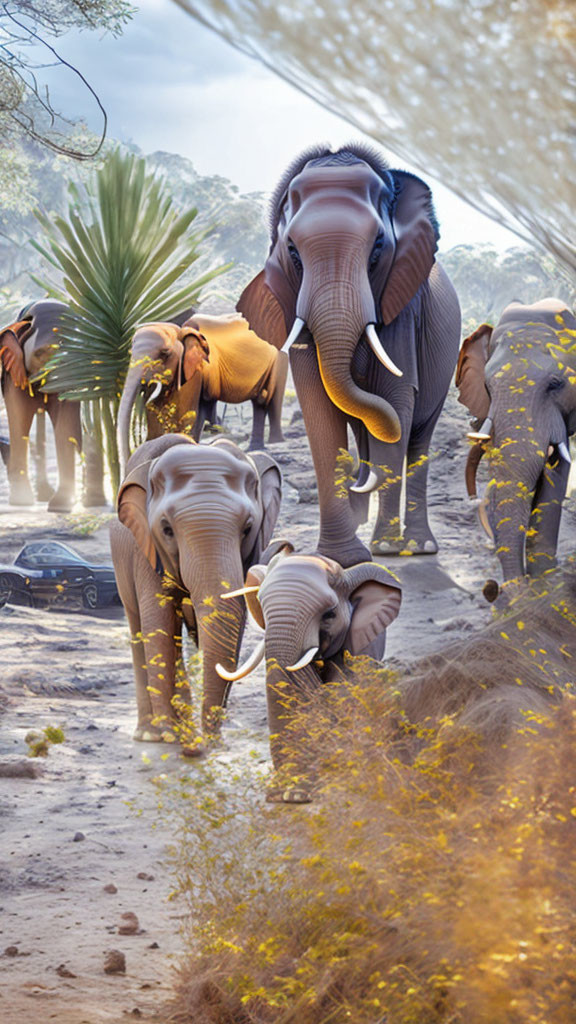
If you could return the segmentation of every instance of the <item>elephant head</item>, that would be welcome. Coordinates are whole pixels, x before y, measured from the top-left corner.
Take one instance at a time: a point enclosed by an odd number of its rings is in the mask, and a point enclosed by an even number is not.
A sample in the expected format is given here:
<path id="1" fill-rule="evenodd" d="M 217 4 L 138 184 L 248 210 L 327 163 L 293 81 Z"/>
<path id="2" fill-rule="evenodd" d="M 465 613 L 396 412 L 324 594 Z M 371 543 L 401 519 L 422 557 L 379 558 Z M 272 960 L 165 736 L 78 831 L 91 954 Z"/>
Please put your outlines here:
<path id="1" fill-rule="evenodd" d="M 268 716 L 272 739 L 272 757 L 277 768 L 283 759 L 281 739 L 286 725 L 285 696 L 313 690 L 330 674 L 330 664 L 343 665 L 344 652 L 381 659 L 384 653 L 386 628 L 397 616 L 401 602 L 401 589 L 395 577 L 382 566 L 372 563 L 363 563 L 344 570 L 337 562 L 323 556 L 279 553 L 267 566 L 260 564 L 252 567 L 240 592 L 245 594 L 249 610 L 257 625 L 265 631 L 265 636 L 252 658 L 234 673 L 226 672 L 222 665 L 217 669 L 226 680 L 238 679 L 248 674 L 266 654 L 267 669 Z"/>
<path id="2" fill-rule="evenodd" d="M 321 149 L 303 154 L 289 169 L 275 193 L 272 212 L 272 246 L 264 269 L 245 290 L 238 304 L 254 330 L 278 346 L 293 344 L 305 324 L 314 338 L 323 385 L 332 402 L 346 414 L 362 421 L 373 436 L 389 443 L 399 439 L 400 429 L 397 411 L 381 397 L 360 388 L 353 378 L 352 363 L 360 339 L 365 336 L 377 359 L 393 373 L 401 375 L 379 341 L 377 325 L 389 325 L 406 306 L 426 280 L 434 262 L 438 235 L 429 188 L 419 179 L 403 171 L 392 170 L 372 151 L 357 145 L 335 152 Z"/>
<path id="3" fill-rule="evenodd" d="M 265 453 L 244 454 L 233 442 L 220 439 L 210 445 L 200 445 L 183 435 L 172 434 L 144 443 L 131 457 L 118 499 L 118 517 L 131 531 L 140 549 L 152 566 L 170 582 L 174 598 L 182 604 L 182 611 L 189 629 L 196 637 L 203 656 L 204 680 L 204 722 L 209 724 L 211 708 L 225 704 L 227 685 L 216 672 L 216 663 L 223 662 L 230 671 L 234 670 L 244 623 L 244 606 L 241 600 L 224 601 L 219 597 L 224 584 L 233 590 L 240 587 L 249 566 L 260 559 L 273 530 L 281 501 L 281 476 L 275 462 Z M 156 589 L 150 599 L 157 599 Z"/>
<path id="4" fill-rule="evenodd" d="M 145 324 L 136 331 L 132 342 L 130 366 L 126 377 L 118 413 L 118 441 L 122 462 L 125 467 L 130 456 L 130 423 L 133 407 L 139 393 L 144 393 L 147 404 L 156 402 L 162 394 L 164 399 L 173 389 L 193 377 L 209 359 L 209 346 L 203 334 L 188 322 L 181 326 L 171 322 Z"/>
<path id="5" fill-rule="evenodd" d="M 476 442 L 468 458 L 467 483 L 470 496 L 476 497 L 476 469 L 485 449 L 489 455 L 492 476 L 481 517 L 485 529 L 493 538 L 506 582 L 527 574 L 536 575 L 554 565 L 562 501 L 565 495 L 570 466 L 568 438 L 576 429 L 576 319 L 561 300 L 547 299 L 528 306 L 515 301 L 505 309 L 496 329 L 484 324 L 463 343 L 456 375 L 459 397 L 479 423 L 469 437 Z"/>
<path id="6" fill-rule="evenodd" d="M 44 299 L 27 305 L 20 312 L 16 322 L 0 330 L 0 367 L 8 373 L 16 387 L 25 389 L 43 369 L 47 361 L 59 347 L 58 334 L 62 324 L 62 319 L 67 310 L 66 305 L 56 300 Z"/>

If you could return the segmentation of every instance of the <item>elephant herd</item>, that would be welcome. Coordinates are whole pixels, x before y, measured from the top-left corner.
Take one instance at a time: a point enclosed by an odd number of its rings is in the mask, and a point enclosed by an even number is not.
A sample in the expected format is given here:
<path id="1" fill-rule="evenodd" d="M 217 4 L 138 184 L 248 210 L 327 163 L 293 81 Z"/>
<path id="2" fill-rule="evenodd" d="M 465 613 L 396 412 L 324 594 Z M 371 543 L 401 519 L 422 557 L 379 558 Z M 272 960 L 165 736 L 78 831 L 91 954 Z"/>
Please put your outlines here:
<path id="1" fill-rule="evenodd" d="M 335 152 L 321 147 L 306 151 L 289 168 L 273 195 L 270 251 L 264 267 L 242 293 L 235 314 L 215 318 L 193 314 L 169 323 L 143 325 L 134 336 L 131 364 L 120 403 L 119 445 L 126 468 L 110 538 L 118 585 L 132 632 L 139 740 L 179 740 L 190 757 L 202 750 L 202 739 L 184 713 L 177 713 L 183 623 L 198 645 L 203 665 L 203 731 L 216 731 L 230 685 L 266 657 L 268 706 L 273 762 L 280 769 L 288 715 L 285 696 L 310 693 L 345 669 L 345 653 L 383 658 L 386 629 L 398 613 L 402 596 L 396 579 L 371 556 L 434 554 L 439 548 L 428 521 L 427 483 L 430 443 L 455 369 L 459 398 L 475 420 L 465 482 L 474 497 L 476 468 L 485 453 L 493 474 L 479 517 L 493 538 L 505 581 L 542 572 L 553 565 L 570 464 L 569 437 L 576 429 L 576 318 L 562 301 L 550 298 L 529 306 L 513 301 L 494 328 L 484 324 L 461 345 L 460 306 L 453 286 L 435 258 L 439 232 L 428 185 L 411 174 L 390 169 L 372 149 L 350 145 Z M 272 457 L 262 450 L 264 415 L 270 418 L 270 442 L 281 439 L 280 413 L 289 360 L 318 482 L 320 533 L 314 553 L 296 553 L 289 540 L 274 540 L 273 533 L 281 502 L 281 474 Z M 27 347 L 35 333 L 34 307 L 0 335 L 2 383 L 11 432 L 10 475 L 14 502 L 30 499 L 19 431 L 29 432 L 38 385 L 31 383 Z M 254 427 L 249 452 L 224 439 L 200 445 L 201 428 L 217 400 L 254 402 Z M 130 420 L 139 393 L 146 403 L 149 439 L 130 456 Z M 247 608 L 264 637 L 241 669 L 238 664 Z M 358 526 L 367 519 L 370 493 L 377 490 L 378 510 L 369 550 L 358 538 Z M 279 800 L 309 800 L 308 786 L 280 789 Z M 354 438 L 357 470 L 351 474 L 350 436 Z"/>

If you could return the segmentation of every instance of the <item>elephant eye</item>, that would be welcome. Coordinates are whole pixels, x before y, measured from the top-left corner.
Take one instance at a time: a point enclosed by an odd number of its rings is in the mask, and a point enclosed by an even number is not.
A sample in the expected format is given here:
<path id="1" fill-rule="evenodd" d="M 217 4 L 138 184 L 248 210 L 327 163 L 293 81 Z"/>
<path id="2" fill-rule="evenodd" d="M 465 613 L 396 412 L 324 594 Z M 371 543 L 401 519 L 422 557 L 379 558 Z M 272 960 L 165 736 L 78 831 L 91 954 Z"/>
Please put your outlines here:
<path id="1" fill-rule="evenodd" d="M 163 521 L 161 525 L 162 532 L 164 536 L 170 538 L 174 536 L 174 531 L 170 525 L 167 521 Z"/>
<path id="2" fill-rule="evenodd" d="M 322 621 L 327 622 L 334 619 L 336 616 L 336 609 L 328 609 L 322 616 Z"/>
<path id="3" fill-rule="evenodd" d="M 375 241 L 369 261 L 369 269 L 372 270 L 377 264 L 384 246 L 384 235 L 379 235 Z"/>
<path id="4" fill-rule="evenodd" d="M 243 538 L 246 538 L 250 533 L 252 529 L 253 525 L 253 521 L 249 520 L 246 524 L 243 531 Z"/>
<path id="5" fill-rule="evenodd" d="M 289 239 L 287 246 L 289 255 L 294 266 L 300 271 L 302 271 L 302 262 L 300 256 L 296 247 L 293 242 Z"/>
<path id="6" fill-rule="evenodd" d="M 558 391 L 564 387 L 566 382 L 564 379 L 557 377 L 552 377 L 547 384 L 546 391 L 551 392 Z"/>

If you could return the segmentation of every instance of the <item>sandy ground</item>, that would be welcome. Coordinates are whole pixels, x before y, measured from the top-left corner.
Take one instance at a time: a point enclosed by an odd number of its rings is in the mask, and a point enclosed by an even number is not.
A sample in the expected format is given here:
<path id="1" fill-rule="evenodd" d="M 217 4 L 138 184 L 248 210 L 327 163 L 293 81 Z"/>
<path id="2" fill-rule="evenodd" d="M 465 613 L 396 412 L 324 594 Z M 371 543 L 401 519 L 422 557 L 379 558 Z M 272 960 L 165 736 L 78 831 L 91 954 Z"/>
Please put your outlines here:
<path id="1" fill-rule="evenodd" d="M 172 835 L 159 810 L 154 778 L 158 774 L 198 771 L 169 748 L 133 743 L 131 735 L 135 720 L 129 640 L 121 609 L 98 617 L 74 611 L 43 611 L 10 606 L 0 612 L 0 686 L 6 701 L 0 712 L 0 757 L 26 757 L 26 732 L 60 724 L 66 736 L 64 744 L 51 747 L 38 778 L 0 779 L 0 1020 L 5 1024 L 55 1020 L 62 1024 L 93 1024 L 137 1018 L 163 1020 L 162 1008 L 170 992 L 171 970 L 181 948 L 179 903 L 168 900 L 172 882 L 165 860 Z M 433 525 L 442 548 L 437 556 L 386 561 L 404 583 L 403 608 L 388 634 L 388 657 L 406 662 L 485 624 L 493 614 L 480 593 L 485 578 L 498 575 L 495 560 L 478 530 L 463 487 L 467 417 L 451 396 L 434 444 L 430 499 Z M 0 503 L 0 563 L 10 562 L 25 540 L 42 537 L 63 539 L 85 555 L 109 562 L 108 533 L 104 524 L 90 537 L 74 534 L 74 518 L 49 515 L 43 505 L 24 513 Z M 222 746 L 212 757 L 236 765 L 255 749 L 262 764 L 269 759 L 263 672 L 233 688 Z M 305 438 L 293 438 L 271 450 L 281 463 L 287 485 L 277 533 L 293 540 L 300 551 L 313 546 L 316 531 L 317 504 L 301 502 L 290 482 L 296 480 L 303 493 L 313 481 Z M 126 954 L 126 974 L 104 974 L 104 954 L 114 949 Z M 573 497 L 563 521 L 561 551 L 566 551 L 576 520 Z M 135 935 L 118 934 L 122 913 L 136 913 L 139 927 Z M 250 651 L 256 635 L 248 630 L 244 651 Z M 231 417 L 231 425 L 241 429 L 240 419 Z M 6 488 L 0 466 L 0 489 Z"/>

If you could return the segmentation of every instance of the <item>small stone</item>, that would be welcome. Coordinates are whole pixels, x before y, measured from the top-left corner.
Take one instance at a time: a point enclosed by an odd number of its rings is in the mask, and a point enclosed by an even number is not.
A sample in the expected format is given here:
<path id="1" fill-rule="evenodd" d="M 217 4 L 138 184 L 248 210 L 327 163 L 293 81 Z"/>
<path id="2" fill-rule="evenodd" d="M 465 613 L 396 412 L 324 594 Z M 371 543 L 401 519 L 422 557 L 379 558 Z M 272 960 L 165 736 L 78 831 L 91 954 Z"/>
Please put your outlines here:
<path id="1" fill-rule="evenodd" d="M 136 1007 L 132 1009 L 131 1014 L 133 1016 L 137 1018 L 141 1018 L 142 1014 L 141 1010 L 137 1007 Z"/>
<path id="2" fill-rule="evenodd" d="M 110 950 L 105 953 L 104 960 L 104 973 L 109 974 L 126 974 L 126 960 L 125 956 L 121 951 L 115 950 Z"/>
<path id="3" fill-rule="evenodd" d="M 103 891 L 109 894 L 115 894 L 119 891 L 114 883 L 109 883 L 104 886 L 103 887 Z"/>
<path id="4" fill-rule="evenodd" d="M 85 834 L 80 831 L 79 831 L 74 834 L 72 842 L 80 842 L 85 840 Z"/>
<path id="5" fill-rule="evenodd" d="M 149 949 L 156 949 L 160 948 L 158 943 L 155 941 L 148 946 Z"/>
<path id="6" fill-rule="evenodd" d="M 44 769 L 43 765 L 29 758 L 15 758 L 8 756 L 0 759 L 0 778 L 39 778 L 43 773 Z"/>
<path id="7" fill-rule="evenodd" d="M 15 957 L 19 955 L 19 950 L 17 946 L 13 945 L 5 948 L 4 955 L 10 957 Z"/>
<path id="8" fill-rule="evenodd" d="M 118 934 L 125 935 L 131 935 L 136 933 L 139 929 L 139 922 L 137 916 L 131 912 L 126 912 L 121 915 L 121 922 L 118 927 Z"/>
<path id="9" fill-rule="evenodd" d="M 145 872 L 140 872 L 137 874 L 137 878 L 141 880 L 152 881 L 154 880 L 155 876 L 147 873 Z"/>
<path id="10" fill-rule="evenodd" d="M 76 978 L 77 976 L 67 968 L 65 964 L 60 964 L 56 969 L 56 974 L 61 977 L 66 978 Z"/>

